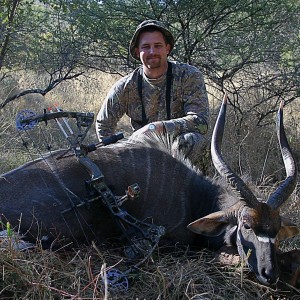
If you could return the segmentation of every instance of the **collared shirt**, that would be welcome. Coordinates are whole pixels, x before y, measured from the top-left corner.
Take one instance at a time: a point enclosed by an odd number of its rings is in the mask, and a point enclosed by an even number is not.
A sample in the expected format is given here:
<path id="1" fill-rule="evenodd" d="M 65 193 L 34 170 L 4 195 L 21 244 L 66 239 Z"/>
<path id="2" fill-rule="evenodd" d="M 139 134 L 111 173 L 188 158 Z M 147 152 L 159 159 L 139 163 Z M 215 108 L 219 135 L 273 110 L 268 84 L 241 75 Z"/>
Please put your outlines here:
<path id="1" fill-rule="evenodd" d="M 150 79 L 143 75 L 142 92 L 142 99 L 148 123 L 159 121 L 163 121 L 166 131 L 174 136 L 187 132 L 198 132 L 202 134 L 206 134 L 209 115 L 209 110 L 208 99 L 203 76 L 199 69 L 187 64 L 172 61 L 172 72 L 171 101 L 170 105 L 171 119 L 167 121 L 166 96 L 166 74 L 157 79 Z M 98 114 L 96 124 L 97 133 L 99 138 L 115 133 L 117 123 L 125 113 L 131 120 L 131 124 L 134 130 L 139 130 L 142 126 L 142 106 L 140 96 L 138 90 L 138 78 L 141 66 L 115 83 L 108 94 Z"/>

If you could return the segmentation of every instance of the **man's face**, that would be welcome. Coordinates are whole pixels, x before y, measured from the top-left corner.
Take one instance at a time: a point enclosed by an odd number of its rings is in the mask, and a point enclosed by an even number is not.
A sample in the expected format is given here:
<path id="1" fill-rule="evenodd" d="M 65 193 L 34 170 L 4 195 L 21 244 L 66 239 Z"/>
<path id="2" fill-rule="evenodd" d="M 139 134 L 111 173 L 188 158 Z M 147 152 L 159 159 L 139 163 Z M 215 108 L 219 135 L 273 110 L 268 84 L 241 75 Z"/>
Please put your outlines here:
<path id="1" fill-rule="evenodd" d="M 136 54 L 140 59 L 144 66 L 149 69 L 156 69 L 166 65 L 167 61 L 167 57 L 170 51 L 170 45 L 166 43 L 163 34 L 159 31 L 154 31 L 152 32 L 142 32 L 139 37 L 139 41 L 138 48 L 136 48 Z"/>

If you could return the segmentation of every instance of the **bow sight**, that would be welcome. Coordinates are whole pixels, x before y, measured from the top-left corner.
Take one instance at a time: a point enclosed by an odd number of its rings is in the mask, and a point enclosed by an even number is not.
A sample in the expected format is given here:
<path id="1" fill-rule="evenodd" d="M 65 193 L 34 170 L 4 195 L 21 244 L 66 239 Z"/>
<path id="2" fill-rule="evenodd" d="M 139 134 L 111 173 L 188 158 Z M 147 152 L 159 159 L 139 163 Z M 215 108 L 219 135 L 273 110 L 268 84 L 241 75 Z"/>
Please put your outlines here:
<path id="1" fill-rule="evenodd" d="M 143 257 L 143 260 L 128 270 L 126 274 L 130 272 L 149 258 L 158 243 L 160 238 L 165 232 L 164 227 L 154 225 L 143 222 L 137 219 L 120 207 L 126 199 L 133 199 L 138 198 L 140 191 L 139 186 L 136 184 L 129 186 L 125 196 L 121 197 L 116 197 L 108 187 L 104 180 L 104 176 L 97 165 L 88 157 L 88 153 L 93 151 L 100 147 L 116 142 L 124 137 L 122 132 L 104 139 L 98 144 L 84 145 L 83 141 L 87 134 L 94 120 L 94 113 L 69 112 L 64 111 L 56 107 L 56 111 L 50 109 L 48 114 L 45 109 L 43 114 L 37 115 L 33 112 L 29 110 L 24 110 L 19 113 L 16 120 L 17 129 L 23 131 L 33 129 L 38 123 L 43 122 L 47 125 L 48 121 L 54 120 L 65 137 L 69 142 L 74 153 L 79 162 L 87 168 L 92 178 L 86 182 L 86 186 L 89 196 L 89 200 L 84 200 L 78 204 L 72 204 L 72 208 L 62 211 L 62 214 L 68 213 L 79 208 L 84 205 L 90 205 L 91 202 L 97 201 L 101 201 L 103 205 L 113 216 L 129 245 L 126 250 L 126 255 L 130 258 Z M 67 121 L 72 118 L 76 121 L 77 132 L 75 133 Z M 115 282 L 120 280 L 119 276 L 113 281 Z"/>

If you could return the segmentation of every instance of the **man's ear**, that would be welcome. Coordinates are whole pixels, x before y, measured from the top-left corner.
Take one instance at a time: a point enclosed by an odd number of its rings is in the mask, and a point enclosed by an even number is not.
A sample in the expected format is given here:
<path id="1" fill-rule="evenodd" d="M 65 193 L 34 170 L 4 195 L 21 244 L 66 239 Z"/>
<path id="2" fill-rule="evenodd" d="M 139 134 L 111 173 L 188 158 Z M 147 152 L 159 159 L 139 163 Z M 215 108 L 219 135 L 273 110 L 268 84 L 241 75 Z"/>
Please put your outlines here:
<path id="1" fill-rule="evenodd" d="M 170 44 L 167 44 L 166 46 L 167 54 L 169 55 L 170 54 L 170 50 L 171 48 Z"/>
<path id="2" fill-rule="evenodd" d="M 297 226 L 297 225 L 290 221 L 288 218 L 284 217 L 281 216 L 281 227 L 277 236 L 277 239 L 280 241 L 293 237 L 299 234 L 300 234 L 300 230 Z"/>
<path id="3" fill-rule="evenodd" d="M 219 211 L 210 214 L 191 223 L 187 226 L 188 229 L 197 234 L 199 234 L 207 236 L 217 236 L 223 233 L 225 230 L 228 224 L 228 222 L 224 212 L 223 211 Z"/>

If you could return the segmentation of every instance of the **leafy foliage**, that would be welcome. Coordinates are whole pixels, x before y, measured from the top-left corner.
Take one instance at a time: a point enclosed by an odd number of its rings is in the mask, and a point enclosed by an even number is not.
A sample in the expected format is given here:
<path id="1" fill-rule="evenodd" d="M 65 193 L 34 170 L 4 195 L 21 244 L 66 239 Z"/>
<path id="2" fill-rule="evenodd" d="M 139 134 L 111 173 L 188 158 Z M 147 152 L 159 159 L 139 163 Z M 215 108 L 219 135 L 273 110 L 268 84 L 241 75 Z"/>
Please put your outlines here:
<path id="1" fill-rule="evenodd" d="M 232 96 L 231 103 L 237 112 L 238 124 L 242 124 L 245 116 L 251 112 L 257 124 L 264 124 L 277 108 L 279 101 L 283 99 L 289 103 L 299 98 L 299 37 L 297 28 L 299 27 L 299 1 L 269 1 L 265 0 L 253 1 L 242 0 L 238 1 L 228 0 L 215 1 L 193 0 L 170 0 L 164 1 L 144 0 L 140 1 L 132 0 L 121 1 L 117 0 L 78 0 L 10 1 L 1 0 L 1 48 L 0 63 L 2 79 L 12 71 L 29 69 L 48 73 L 49 80 L 37 88 L 30 87 L 22 91 L 6 91 L 1 106 L 28 93 L 46 94 L 63 81 L 78 77 L 91 68 L 111 73 L 125 74 L 137 66 L 137 62 L 130 57 L 128 50 L 128 44 L 136 26 L 145 19 L 158 19 L 168 24 L 175 37 L 176 45 L 170 58 L 196 65 L 203 70 L 211 95 L 228 90 Z M 250 97 L 255 100 L 252 104 L 246 100 Z"/>

